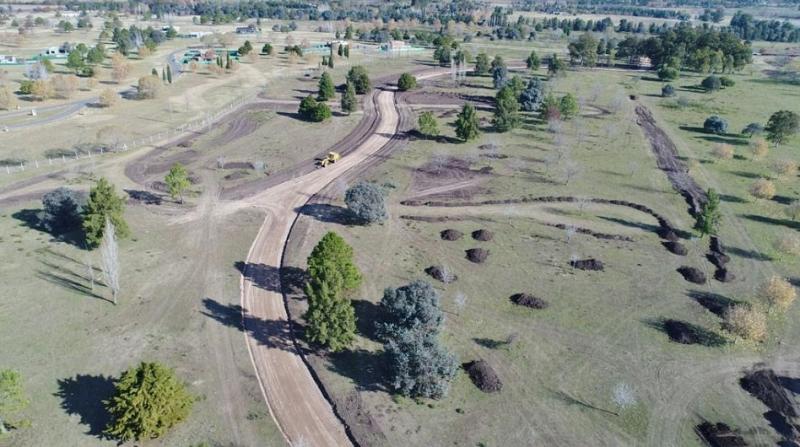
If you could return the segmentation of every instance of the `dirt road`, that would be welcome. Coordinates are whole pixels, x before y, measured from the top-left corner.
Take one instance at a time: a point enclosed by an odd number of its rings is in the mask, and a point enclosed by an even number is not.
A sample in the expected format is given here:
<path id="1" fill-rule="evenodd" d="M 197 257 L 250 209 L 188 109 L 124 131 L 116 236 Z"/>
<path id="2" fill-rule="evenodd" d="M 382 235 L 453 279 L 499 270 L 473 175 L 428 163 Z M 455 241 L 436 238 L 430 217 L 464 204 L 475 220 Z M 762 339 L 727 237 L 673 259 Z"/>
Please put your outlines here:
<path id="1" fill-rule="evenodd" d="M 399 118 L 394 101 L 394 93 L 386 91 L 376 94 L 380 121 L 374 133 L 339 162 L 327 168 L 314 171 L 275 186 L 246 200 L 257 206 L 265 208 L 267 212 L 265 221 L 252 245 L 247 258 L 247 266 L 241 281 L 242 302 L 246 339 L 263 393 L 272 414 L 288 441 L 293 444 L 305 443 L 312 446 L 341 446 L 352 445 L 343 426 L 334 413 L 291 341 L 290 326 L 281 291 L 265 272 L 276 272 L 281 263 L 284 245 L 299 208 L 312 196 L 348 170 L 364 162 L 391 140 L 397 129 Z"/>

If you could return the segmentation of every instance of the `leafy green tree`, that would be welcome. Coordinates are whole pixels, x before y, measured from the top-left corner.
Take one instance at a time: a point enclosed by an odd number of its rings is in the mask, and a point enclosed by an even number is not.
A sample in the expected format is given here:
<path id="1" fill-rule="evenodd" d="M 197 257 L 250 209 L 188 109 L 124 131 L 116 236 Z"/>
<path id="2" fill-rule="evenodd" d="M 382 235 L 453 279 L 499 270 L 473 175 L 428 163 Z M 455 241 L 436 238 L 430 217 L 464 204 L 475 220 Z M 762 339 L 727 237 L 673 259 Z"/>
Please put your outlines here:
<path id="1" fill-rule="evenodd" d="M 721 213 L 719 209 L 720 201 L 719 196 L 714 189 L 709 189 L 707 193 L 707 201 L 703 204 L 701 212 L 697 217 L 696 227 L 700 232 L 702 236 L 712 235 L 716 235 L 718 231 L 721 219 Z"/>
<path id="2" fill-rule="evenodd" d="M 341 106 L 342 110 L 348 113 L 351 113 L 357 109 L 358 101 L 356 95 L 355 89 L 352 83 L 348 81 L 345 89 L 342 95 L 341 102 Z"/>
<path id="3" fill-rule="evenodd" d="M 328 72 L 323 72 L 320 78 L 318 86 L 319 90 L 318 95 L 318 101 L 327 101 L 335 96 L 335 88 L 331 77 Z"/>
<path id="4" fill-rule="evenodd" d="M 358 65 L 350 68 L 346 78 L 348 82 L 352 83 L 355 90 L 357 94 L 364 94 L 368 92 L 371 88 L 370 80 L 366 70 L 363 66 Z"/>
<path id="5" fill-rule="evenodd" d="M 318 122 L 322 122 L 332 117 L 332 113 L 330 107 L 326 103 L 320 102 L 315 108 L 311 116 L 311 121 Z"/>
<path id="6" fill-rule="evenodd" d="M 185 384 L 177 378 L 173 370 L 163 365 L 153 362 L 142 362 L 138 366 L 125 371 L 115 384 L 115 393 L 112 398 L 104 402 L 111 419 L 104 432 L 108 436 L 123 442 L 156 439 L 189 415 L 195 399 L 187 390 Z"/>
<path id="7" fill-rule="evenodd" d="M 82 213 L 87 201 L 85 193 L 64 187 L 60 187 L 43 195 L 42 200 L 43 210 L 39 219 L 45 229 L 55 234 L 61 234 L 81 227 L 82 219 Z"/>
<path id="8" fill-rule="evenodd" d="M 456 135 L 461 139 L 465 141 L 469 141 L 476 138 L 479 134 L 479 128 L 477 114 L 474 107 L 470 104 L 465 104 L 457 117 L 456 123 Z"/>
<path id="9" fill-rule="evenodd" d="M 506 64 L 501 56 L 497 55 L 493 60 L 491 66 L 491 72 L 493 80 L 493 85 L 495 89 L 499 89 L 505 86 L 509 82 L 508 71 Z"/>
<path id="10" fill-rule="evenodd" d="M 671 97 L 675 95 L 675 91 L 674 87 L 670 84 L 667 84 L 662 87 L 662 97 Z"/>
<path id="11" fill-rule="evenodd" d="M 165 182 L 168 188 L 168 190 L 173 200 L 180 197 L 180 203 L 184 202 L 183 193 L 190 185 L 190 183 L 187 171 L 180 163 L 176 163 L 169 171 L 165 178 Z"/>
<path id="12" fill-rule="evenodd" d="M 671 67 L 667 65 L 663 65 L 658 68 L 657 74 L 660 80 L 665 81 L 673 81 L 679 78 L 679 73 L 678 69 Z"/>
<path id="13" fill-rule="evenodd" d="M 781 144 L 793 135 L 800 131 L 800 116 L 792 111 L 783 110 L 773 113 L 770 117 L 764 130 L 767 132 L 767 139 L 776 144 Z"/>
<path id="14" fill-rule="evenodd" d="M 106 179 L 101 177 L 90 191 L 88 200 L 83 210 L 83 228 L 86 236 L 86 240 L 89 247 L 93 248 L 99 245 L 102 239 L 107 217 L 116 229 L 118 238 L 123 238 L 129 236 L 129 228 L 123 217 L 124 207 L 124 199 L 116 194 L 115 187 Z"/>
<path id="15" fill-rule="evenodd" d="M 91 64 L 97 64 L 102 63 L 106 56 L 103 48 L 101 43 L 89 50 L 86 57 L 87 61 Z"/>
<path id="16" fill-rule="evenodd" d="M 702 80 L 701 85 L 707 92 L 717 91 L 721 89 L 722 85 L 720 78 L 716 76 L 712 75 L 707 77 Z"/>
<path id="17" fill-rule="evenodd" d="M 484 52 L 480 52 L 476 58 L 476 63 L 474 71 L 476 75 L 484 75 L 488 73 L 490 68 L 488 55 Z"/>
<path id="18" fill-rule="evenodd" d="M 566 65 L 555 53 L 549 58 L 548 65 L 548 75 L 552 77 L 555 76 L 559 76 L 564 74 L 566 70 Z"/>
<path id="19" fill-rule="evenodd" d="M 539 57 L 535 50 L 532 50 L 530 54 L 526 60 L 526 64 L 527 68 L 533 71 L 537 71 L 540 67 L 541 62 Z"/>
<path id="20" fill-rule="evenodd" d="M 583 66 L 592 67 L 596 65 L 597 59 L 597 55 L 598 41 L 594 38 L 590 32 L 587 32 L 579 36 L 577 40 L 568 44 L 568 48 L 571 61 L 574 63 L 578 63 Z"/>
<path id="21" fill-rule="evenodd" d="M 513 90 L 510 86 L 505 86 L 496 94 L 496 105 L 494 113 L 493 124 L 498 132 L 506 132 L 516 127 L 519 121 L 518 113 L 519 109 L 519 104 L 517 98 Z"/>
<path id="22" fill-rule="evenodd" d="M 560 105 L 560 101 L 550 91 L 544 98 L 540 107 L 541 118 L 545 120 L 554 119 L 561 119 Z"/>
<path id="23" fill-rule="evenodd" d="M 535 112 L 539 110 L 544 99 L 544 87 L 542 82 L 537 78 L 531 78 L 526 87 L 520 95 L 519 100 L 522 110 L 530 112 Z"/>
<path id="24" fill-rule="evenodd" d="M 317 102 L 311 94 L 301 101 L 298 112 L 301 118 L 310 121 L 317 122 L 321 122 L 331 117 L 331 113 L 330 108 L 324 103 Z"/>
<path id="25" fill-rule="evenodd" d="M 345 202 L 348 208 L 357 218 L 366 223 L 373 223 L 385 220 L 387 216 L 383 191 L 373 183 L 365 182 L 362 181 L 357 183 L 346 191 L 345 198 Z"/>
<path id="26" fill-rule="evenodd" d="M 15 413 L 25 408 L 29 403 L 23 388 L 21 375 L 16 371 L 7 369 L 5 370 L 0 370 L 0 435 L 7 433 L 9 428 L 14 428 L 14 424 L 9 422 L 9 418 Z"/>
<path id="27" fill-rule="evenodd" d="M 262 48 L 261 53 L 267 55 L 271 55 L 274 53 L 274 49 L 272 45 L 269 43 L 265 43 Z"/>
<path id="28" fill-rule="evenodd" d="M 403 73 L 399 78 L 397 84 L 399 91 L 407 91 L 416 88 L 417 82 L 415 77 L 409 73 Z"/>
<path id="29" fill-rule="evenodd" d="M 562 119 L 567 120 L 572 118 L 576 116 L 579 112 L 579 108 L 577 100 L 573 94 L 569 93 L 560 99 L 559 106 L 559 111 Z"/>
<path id="30" fill-rule="evenodd" d="M 352 247 L 348 245 L 344 239 L 336 233 L 331 231 L 325 234 L 312 251 L 307 259 L 308 273 L 311 278 L 322 278 L 325 273 L 323 271 L 325 262 L 335 266 L 341 278 L 341 290 L 348 292 L 356 289 L 361 285 L 362 277 L 354 262 L 354 256 Z"/>
<path id="31" fill-rule="evenodd" d="M 728 124 L 726 120 L 716 115 L 712 115 L 705 120 L 703 127 L 705 132 L 717 134 L 723 134 L 727 132 Z"/>
<path id="32" fill-rule="evenodd" d="M 253 49 L 252 45 L 249 40 L 246 40 L 243 45 L 238 48 L 238 53 L 241 55 L 246 55 L 250 53 Z"/>
<path id="33" fill-rule="evenodd" d="M 437 136 L 439 135 L 439 131 L 437 122 L 432 112 L 426 111 L 421 113 L 418 119 L 418 129 L 420 133 L 428 138 Z"/>
<path id="34" fill-rule="evenodd" d="M 307 324 L 305 332 L 305 336 L 309 341 L 327 346 L 334 352 L 339 351 L 351 345 L 355 338 L 356 322 L 355 311 L 349 299 L 344 296 L 343 280 L 337 266 L 331 262 L 324 262 L 315 272 L 306 286 L 306 293 L 309 305 L 307 311 L 304 316 Z"/>
<path id="35" fill-rule="evenodd" d="M 80 70 L 85 65 L 83 56 L 80 51 L 74 50 L 69 53 L 65 66 L 76 71 Z"/>
<path id="36" fill-rule="evenodd" d="M 376 332 L 380 340 L 385 341 L 398 336 L 404 330 L 423 331 L 437 333 L 444 319 L 444 315 L 440 307 L 440 297 L 431 284 L 425 281 L 418 280 L 398 288 L 385 288 L 380 304 L 382 319 L 376 322 Z"/>

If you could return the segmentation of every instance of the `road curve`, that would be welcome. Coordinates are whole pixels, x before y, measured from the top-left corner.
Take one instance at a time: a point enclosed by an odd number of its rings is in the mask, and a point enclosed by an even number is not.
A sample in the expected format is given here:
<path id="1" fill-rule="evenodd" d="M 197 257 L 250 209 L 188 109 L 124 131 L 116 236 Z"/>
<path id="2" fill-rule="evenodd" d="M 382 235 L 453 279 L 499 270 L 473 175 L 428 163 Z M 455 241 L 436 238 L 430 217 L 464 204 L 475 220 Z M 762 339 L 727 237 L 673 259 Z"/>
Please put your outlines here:
<path id="1" fill-rule="evenodd" d="M 241 278 L 241 302 L 243 309 L 243 323 L 246 342 L 256 371 L 262 393 L 276 422 L 289 443 L 323 447 L 352 445 L 342 425 L 291 341 L 291 328 L 280 287 L 275 286 L 276 281 L 267 281 L 268 272 L 278 272 L 286 239 L 297 216 L 297 209 L 307 202 L 309 198 L 348 170 L 365 161 L 388 143 L 396 132 L 399 121 L 393 91 L 378 92 L 376 100 L 380 121 L 374 133 L 345 157 L 328 168 L 317 170 L 272 187 L 249 199 L 254 204 L 267 210 L 265 220 L 249 250 L 246 263 L 247 267 Z"/>

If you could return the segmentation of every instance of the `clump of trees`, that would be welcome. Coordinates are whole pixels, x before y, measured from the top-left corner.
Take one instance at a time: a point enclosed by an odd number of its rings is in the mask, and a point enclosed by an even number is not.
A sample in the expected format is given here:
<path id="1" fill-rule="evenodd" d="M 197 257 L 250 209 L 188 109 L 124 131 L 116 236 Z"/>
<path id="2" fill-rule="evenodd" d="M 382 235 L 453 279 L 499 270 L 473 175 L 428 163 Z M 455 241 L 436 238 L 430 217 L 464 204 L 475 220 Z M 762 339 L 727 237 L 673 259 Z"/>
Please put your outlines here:
<path id="1" fill-rule="evenodd" d="M 402 287 L 386 289 L 380 303 L 382 318 L 376 324 L 378 337 L 383 341 L 390 372 L 389 383 L 394 390 L 406 396 L 438 399 L 446 395 L 449 387 L 449 383 L 456 374 L 458 366 L 456 357 L 441 344 L 438 338 L 444 317 L 439 305 L 439 295 L 429 283 L 422 281 L 416 281 Z"/>
<path id="2" fill-rule="evenodd" d="M 108 436 L 122 442 L 133 441 L 143 441 L 158 438 L 189 415 L 195 399 L 187 390 L 185 384 L 177 378 L 173 370 L 161 364 L 153 362 L 142 362 L 137 366 L 125 371 L 115 383 L 115 392 L 112 398 L 104 402 L 111 419 L 104 432 Z"/>
<path id="3" fill-rule="evenodd" d="M 527 68 L 533 71 L 539 70 L 541 63 L 540 58 L 534 49 L 526 59 L 526 64 Z"/>
<path id="4" fill-rule="evenodd" d="M 385 220 L 388 216 L 385 205 L 384 193 L 381 188 L 373 183 L 361 181 L 346 190 L 345 196 L 345 202 L 349 210 L 361 221 L 369 224 Z"/>
<path id="5" fill-rule="evenodd" d="M 468 103 L 463 106 L 461 111 L 458 115 L 455 123 L 456 127 L 455 132 L 457 137 L 466 142 L 475 139 L 479 134 L 479 128 L 477 114 L 474 107 Z"/>
<path id="6" fill-rule="evenodd" d="M 680 74 L 679 69 L 665 65 L 658 68 L 657 74 L 659 79 L 663 81 L 673 81 L 678 79 Z"/>
<path id="7" fill-rule="evenodd" d="M 353 249 L 335 232 L 327 232 L 313 250 L 307 259 L 309 280 L 305 287 L 309 305 L 305 317 L 307 324 L 305 335 L 309 341 L 323 345 L 336 352 L 350 345 L 355 337 L 355 312 L 348 296 L 361 285 L 362 277 L 353 260 Z"/>
<path id="8" fill-rule="evenodd" d="M 474 72 L 477 75 L 485 75 L 489 73 L 490 68 L 490 64 L 488 56 L 485 52 L 481 52 L 476 56 Z"/>
<path id="9" fill-rule="evenodd" d="M 527 85 L 520 95 L 519 100 L 521 109 L 528 112 L 538 112 L 544 100 L 544 84 L 537 78 L 531 78 Z"/>
<path id="10" fill-rule="evenodd" d="M 399 91 L 407 91 L 416 88 L 417 84 L 417 81 L 415 77 L 409 73 L 403 73 L 399 78 L 397 84 Z"/>
<path id="11" fill-rule="evenodd" d="M 298 111 L 300 117 L 305 120 L 315 122 L 321 122 L 331 117 L 331 111 L 327 104 L 323 102 L 318 102 L 311 94 L 301 101 Z"/>
<path id="12" fill-rule="evenodd" d="M 362 66 L 358 65 L 350 68 L 346 78 L 348 82 L 352 83 L 356 93 L 359 94 L 366 94 L 371 88 L 371 84 L 366 69 Z"/>

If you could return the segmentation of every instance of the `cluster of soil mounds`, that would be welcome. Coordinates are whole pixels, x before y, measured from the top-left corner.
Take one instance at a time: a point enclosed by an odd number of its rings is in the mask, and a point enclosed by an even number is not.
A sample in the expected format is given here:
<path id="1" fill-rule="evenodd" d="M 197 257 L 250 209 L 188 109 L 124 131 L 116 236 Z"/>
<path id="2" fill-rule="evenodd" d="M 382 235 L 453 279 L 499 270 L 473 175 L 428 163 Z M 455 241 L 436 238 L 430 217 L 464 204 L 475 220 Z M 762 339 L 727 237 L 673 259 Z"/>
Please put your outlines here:
<path id="1" fill-rule="evenodd" d="M 466 250 L 466 258 L 471 262 L 479 264 L 485 262 L 489 255 L 489 250 L 482 248 L 474 248 Z"/>
<path id="2" fill-rule="evenodd" d="M 680 266 L 677 270 L 683 277 L 687 281 L 697 284 L 706 284 L 706 277 L 704 273 L 698 269 L 693 267 L 685 266 Z"/>
<path id="3" fill-rule="evenodd" d="M 687 255 L 688 251 L 684 245 L 679 242 L 675 241 L 667 241 L 662 243 L 667 250 L 674 254 L 678 255 L 683 256 Z"/>
<path id="4" fill-rule="evenodd" d="M 773 370 L 769 369 L 764 369 L 752 372 L 740 378 L 740 386 L 749 393 L 761 401 L 772 410 L 788 418 L 794 418 L 798 416 L 797 412 L 785 389 Z"/>
<path id="5" fill-rule="evenodd" d="M 512 302 L 519 305 L 528 307 L 536 309 L 543 309 L 547 307 L 548 303 L 544 300 L 538 297 L 525 293 L 519 293 L 511 296 L 510 298 Z"/>
<path id="6" fill-rule="evenodd" d="M 730 258 L 724 251 L 719 240 L 716 236 L 712 236 L 710 239 L 709 253 L 707 254 L 707 258 L 716 268 L 714 276 L 715 279 L 721 282 L 730 282 L 735 279 L 735 275 L 727 269 L 727 265 L 730 260 Z"/>
<path id="7" fill-rule="evenodd" d="M 615 240 L 632 242 L 634 240 L 628 236 L 611 234 L 596 232 L 590 229 L 579 227 L 575 227 L 571 227 L 576 233 L 589 235 L 598 239 L 609 240 Z M 567 224 L 555 224 L 543 222 L 540 224 L 544 225 L 549 226 L 563 230 L 567 229 Z"/>
<path id="8" fill-rule="evenodd" d="M 471 235 L 474 240 L 481 241 L 491 241 L 494 237 L 493 233 L 488 230 L 484 229 L 480 229 L 480 230 L 473 231 Z"/>
<path id="9" fill-rule="evenodd" d="M 734 281 L 736 276 L 727 269 L 723 268 L 721 269 L 717 269 L 714 274 L 714 278 L 718 281 L 725 283 Z"/>
<path id="10" fill-rule="evenodd" d="M 660 226 L 657 232 L 658 236 L 661 238 L 671 242 L 675 242 L 679 241 L 679 238 L 675 231 L 671 227 Z"/>
<path id="11" fill-rule="evenodd" d="M 468 374 L 473 383 L 483 392 L 490 393 L 499 392 L 502 388 L 502 383 L 493 368 L 484 360 L 478 360 L 463 364 L 462 366 Z"/>
<path id="12" fill-rule="evenodd" d="M 582 270 L 599 271 L 604 271 L 604 265 L 601 261 L 594 258 L 589 258 L 582 260 L 574 260 L 570 261 L 570 265 L 574 268 Z"/>
<path id="13" fill-rule="evenodd" d="M 448 229 L 441 231 L 440 236 L 442 240 L 451 241 L 455 241 L 460 239 L 463 237 L 463 233 L 457 230 L 451 229 Z"/>
<path id="14" fill-rule="evenodd" d="M 707 421 L 700 424 L 695 427 L 698 434 L 712 447 L 746 447 L 747 445 L 743 438 L 738 432 L 727 425 L 720 422 L 715 424 Z"/>
<path id="15" fill-rule="evenodd" d="M 435 279 L 444 283 L 451 283 L 457 280 L 457 276 L 449 271 L 445 268 L 440 266 L 430 266 L 423 271 L 427 274 Z"/>

